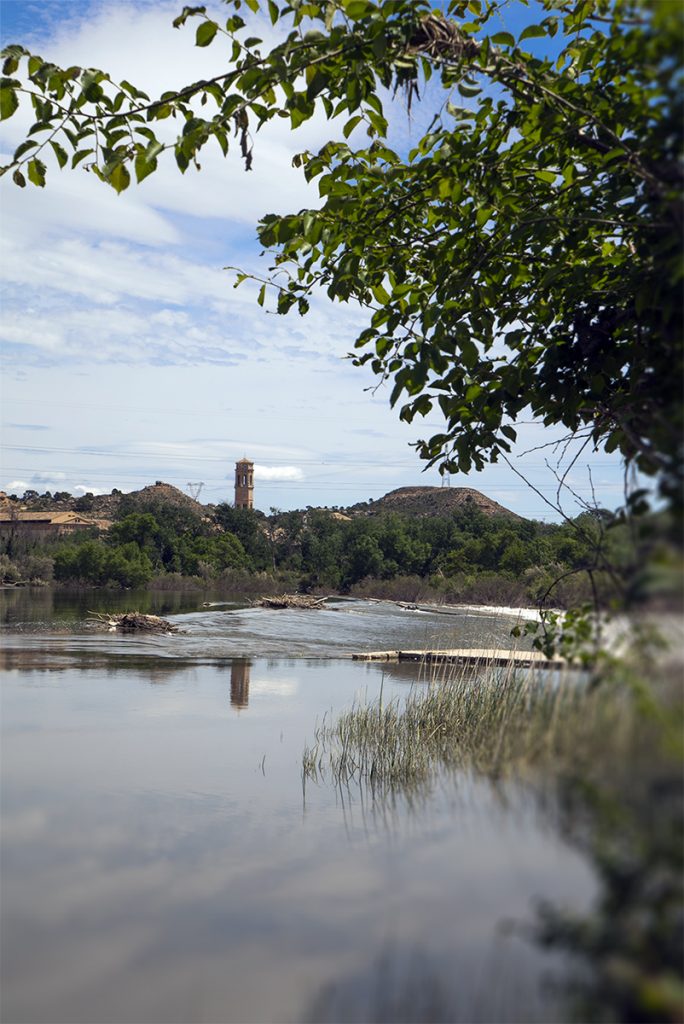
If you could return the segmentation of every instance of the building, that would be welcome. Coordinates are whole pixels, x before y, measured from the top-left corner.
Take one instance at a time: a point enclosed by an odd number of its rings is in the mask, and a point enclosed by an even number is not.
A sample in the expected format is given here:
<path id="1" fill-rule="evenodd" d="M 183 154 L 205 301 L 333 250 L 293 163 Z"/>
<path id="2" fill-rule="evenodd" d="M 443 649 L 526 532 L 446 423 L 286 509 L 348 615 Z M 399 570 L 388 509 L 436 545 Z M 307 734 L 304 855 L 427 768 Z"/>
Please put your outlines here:
<path id="1" fill-rule="evenodd" d="M 236 508 L 242 508 L 253 509 L 254 474 L 254 463 L 244 458 L 236 462 L 235 473 L 235 499 L 234 504 Z"/>
<path id="2" fill-rule="evenodd" d="M 72 511 L 49 512 L 32 512 L 8 510 L 6 505 L 0 511 L 0 537 L 5 538 L 13 536 L 29 539 L 34 538 L 40 540 L 49 539 L 77 533 L 84 530 L 106 530 L 112 525 L 109 521 L 94 519 Z"/>

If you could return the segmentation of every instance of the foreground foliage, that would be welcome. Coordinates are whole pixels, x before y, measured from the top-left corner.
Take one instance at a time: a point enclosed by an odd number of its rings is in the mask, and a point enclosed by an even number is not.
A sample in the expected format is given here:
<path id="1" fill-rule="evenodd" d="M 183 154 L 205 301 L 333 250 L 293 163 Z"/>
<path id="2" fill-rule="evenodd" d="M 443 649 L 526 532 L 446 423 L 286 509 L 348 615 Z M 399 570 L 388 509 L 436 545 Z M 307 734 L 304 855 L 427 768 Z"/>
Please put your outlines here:
<path id="1" fill-rule="evenodd" d="M 6 168 L 18 186 L 45 185 L 48 153 L 61 166 L 84 167 L 120 192 L 155 172 L 162 157 L 171 152 L 181 173 L 198 162 L 203 147 L 214 140 L 226 154 L 234 132 L 247 170 L 254 160 L 252 131 L 281 116 L 295 129 L 319 112 L 338 123 L 319 152 L 304 152 L 295 159 L 308 180 L 317 180 L 321 205 L 284 216 L 267 216 L 259 226 L 259 238 L 274 253 L 275 273 L 263 281 L 259 302 L 273 286 L 278 312 L 307 311 L 311 296 L 322 287 L 332 299 L 357 302 L 368 308 L 368 325 L 357 338 L 358 359 L 393 384 L 391 398 L 407 421 L 439 407 L 445 429 L 419 444 L 421 456 L 448 471 L 466 471 L 511 450 L 516 420 L 528 406 L 546 425 L 558 425 L 656 475 L 668 500 L 679 506 L 682 471 L 681 341 L 682 335 L 681 273 L 682 7 L 674 0 L 648 4 L 633 0 L 539 0 L 517 36 L 504 30 L 512 8 L 495 0 L 448 0 L 443 13 L 431 14 L 427 0 L 247 0 L 243 18 L 241 0 L 227 0 L 228 20 L 213 20 L 203 6 L 185 7 L 174 23 L 179 29 L 194 20 L 196 46 L 224 45 L 227 64 L 223 74 L 150 97 L 126 80 L 118 84 L 100 70 L 75 66 L 63 69 L 17 44 L 6 48 L 0 103 L 2 119 L 30 104 L 36 120 Z M 425 93 L 435 118 L 410 153 L 392 144 L 386 113 L 397 90 L 410 107 Z"/>

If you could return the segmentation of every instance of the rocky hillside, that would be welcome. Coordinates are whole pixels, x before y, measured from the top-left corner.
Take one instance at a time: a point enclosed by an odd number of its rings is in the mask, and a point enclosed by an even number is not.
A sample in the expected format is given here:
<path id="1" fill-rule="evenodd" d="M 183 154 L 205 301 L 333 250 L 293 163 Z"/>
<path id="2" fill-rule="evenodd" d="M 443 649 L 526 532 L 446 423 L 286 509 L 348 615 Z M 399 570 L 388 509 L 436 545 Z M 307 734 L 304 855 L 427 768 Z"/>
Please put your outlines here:
<path id="1" fill-rule="evenodd" d="M 149 505 L 164 504 L 194 512 L 204 518 L 211 517 L 215 506 L 201 504 L 173 485 L 158 481 L 156 483 L 126 494 L 116 490 L 109 494 L 78 497 L 65 494 L 50 498 L 43 496 L 30 497 L 31 491 L 15 503 L 0 494 L 0 501 L 28 511 L 75 511 L 102 520 L 116 520 L 122 500 L 125 501 L 125 511 L 132 511 Z M 517 515 L 475 489 L 457 487 L 445 488 L 425 486 L 401 487 L 374 501 L 357 504 L 330 514 L 341 519 L 392 512 L 421 517 L 444 516 L 461 507 L 477 509 L 490 516 L 503 515 L 519 519 Z"/>
<path id="2" fill-rule="evenodd" d="M 153 485 L 149 485 L 138 491 L 132 492 L 127 496 L 127 501 L 142 507 L 153 502 L 165 503 L 177 508 L 182 508 L 205 517 L 213 506 L 203 505 L 172 485 L 158 481 Z M 101 498 L 95 498 L 95 503 L 102 500 L 105 496 Z"/>
<path id="3" fill-rule="evenodd" d="M 156 483 L 126 494 L 116 490 L 109 494 L 79 497 L 69 495 L 50 499 L 40 496 L 33 499 L 24 497 L 17 504 L 19 508 L 29 511 L 78 511 L 98 519 L 111 520 L 115 519 L 122 499 L 126 499 L 127 504 L 143 507 L 150 502 L 163 502 L 172 506 L 188 509 L 204 517 L 210 511 L 210 507 L 199 503 L 177 488 L 160 480 Z"/>
<path id="4" fill-rule="evenodd" d="M 415 486 L 395 489 L 378 500 L 353 506 L 348 511 L 355 515 L 373 515 L 390 512 L 423 517 L 448 515 L 458 508 L 464 507 L 477 509 L 490 516 L 503 515 L 519 519 L 520 517 L 475 489 L 458 487 L 447 487 Z"/>

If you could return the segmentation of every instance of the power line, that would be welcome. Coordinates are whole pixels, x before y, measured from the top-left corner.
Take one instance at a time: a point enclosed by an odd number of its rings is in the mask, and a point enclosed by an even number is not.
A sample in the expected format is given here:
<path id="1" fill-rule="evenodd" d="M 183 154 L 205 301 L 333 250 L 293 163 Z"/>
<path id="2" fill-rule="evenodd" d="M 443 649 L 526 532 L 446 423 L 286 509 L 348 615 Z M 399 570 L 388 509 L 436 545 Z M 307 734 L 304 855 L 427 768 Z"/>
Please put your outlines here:
<path id="1" fill-rule="evenodd" d="M 87 449 L 62 447 L 3 445 L 4 450 L 32 454 L 51 454 L 74 455 L 85 457 L 131 459 L 130 458 L 178 462 L 229 463 L 235 460 L 234 455 L 216 456 L 159 452 L 155 450 L 121 451 L 112 451 L 94 448 Z M 388 468 L 387 459 L 360 459 L 335 461 L 338 456 L 330 456 L 326 458 L 299 458 L 295 456 L 288 458 L 275 456 L 264 458 L 269 465 L 326 466 L 335 471 L 347 469 L 353 470 L 357 467 Z M 596 466 L 620 468 L 617 461 L 596 459 L 577 465 L 579 470 L 586 464 Z M 398 460 L 393 458 L 391 464 L 392 468 L 412 467 L 419 468 L 421 464 L 417 459 Z M 539 468 L 548 469 L 547 463 L 534 463 L 524 462 L 520 460 L 525 469 Z"/>

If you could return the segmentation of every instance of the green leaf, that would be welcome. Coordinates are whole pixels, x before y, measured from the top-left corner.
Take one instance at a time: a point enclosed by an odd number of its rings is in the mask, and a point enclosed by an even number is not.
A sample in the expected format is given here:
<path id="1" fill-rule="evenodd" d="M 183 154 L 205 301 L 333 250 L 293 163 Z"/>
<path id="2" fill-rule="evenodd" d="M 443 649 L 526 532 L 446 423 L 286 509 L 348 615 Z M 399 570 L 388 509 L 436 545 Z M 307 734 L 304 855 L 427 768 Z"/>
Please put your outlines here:
<path id="1" fill-rule="evenodd" d="M 44 187 L 45 183 L 45 172 L 46 168 L 43 162 L 35 158 L 28 163 L 27 170 L 28 178 L 35 186 Z"/>
<path id="2" fill-rule="evenodd" d="M 360 20 L 373 10 L 373 4 L 365 0 L 343 0 L 344 11 L 347 16 L 353 20 Z"/>
<path id="3" fill-rule="evenodd" d="M 544 170 L 535 172 L 535 177 L 539 180 L 544 182 L 553 184 L 556 180 L 556 173 L 552 171 L 542 171 Z"/>
<path id="4" fill-rule="evenodd" d="M 138 184 L 157 169 L 157 161 L 154 155 L 150 156 L 147 151 L 141 151 L 136 155 L 134 167 L 136 176 L 136 180 Z"/>
<path id="5" fill-rule="evenodd" d="M 371 290 L 375 299 L 380 305 L 384 305 L 388 303 L 390 299 L 390 297 L 383 285 L 379 284 L 372 287 Z"/>
<path id="6" fill-rule="evenodd" d="M 3 85 L 0 88 L 0 120 L 5 120 L 12 116 L 17 109 L 19 104 L 15 88 Z"/>
<path id="7" fill-rule="evenodd" d="M 3 65 L 2 71 L 3 75 L 12 75 L 19 67 L 20 58 L 24 56 L 28 56 L 28 51 L 23 47 L 16 44 L 11 44 L 2 49 L 2 55 L 5 59 Z"/>
<path id="8" fill-rule="evenodd" d="M 197 47 L 205 47 L 209 45 L 215 37 L 218 30 L 218 24 L 210 19 L 201 23 L 196 30 L 196 38 L 195 42 Z"/>
<path id="9" fill-rule="evenodd" d="M 77 152 L 73 155 L 71 165 L 73 169 L 83 160 L 89 155 L 93 153 L 94 149 L 91 148 Z"/>
<path id="10" fill-rule="evenodd" d="M 478 358 L 478 350 L 476 345 L 469 339 L 463 339 L 459 345 L 462 359 L 464 364 L 468 369 L 472 369 L 477 364 Z"/>
<path id="11" fill-rule="evenodd" d="M 13 160 L 17 161 L 27 152 L 31 149 L 36 147 L 39 143 L 35 140 L 27 140 L 18 146 L 14 153 Z"/>
<path id="12" fill-rule="evenodd" d="M 255 14 L 259 12 L 259 4 L 258 0 L 245 0 L 246 4 L 249 8 Z"/>
<path id="13" fill-rule="evenodd" d="M 183 9 L 180 15 L 175 18 L 172 23 L 174 28 L 178 28 L 185 24 L 186 20 L 190 17 L 196 14 L 202 14 L 206 12 L 206 8 L 203 6 L 186 6 Z"/>
<path id="14" fill-rule="evenodd" d="M 130 183 L 130 174 L 124 163 L 118 163 L 109 173 L 106 177 L 107 182 L 116 190 L 118 195 L 127 188 Z"/>
<path id="15" fill-rule="evenodd" d="M 536 38 L 545 37 L 547 33 L 543 26 L 539 25 L 530 25 L 520 34 L 518 42 L 521 42 L 528 38 Z"/>
<path id="16" fill-rule="evenodd" d="M 268 0 L 268 7 L 270 19 L 272 24 L 276 23 L 279 17 L 280 12 L 278 7 L 274 0 Z"/>
<path id="17" fill-rule="evenodd" d="M 513 35 L 507 32 L 499 32 L 492 36 L 491 40 L 494 44 L 515 47 L 515 39 Z"/>
<path id="18" fill-rule="evenodd" d="M 54 152 L 61 169 L 67 164 L 68 160 L 67 154 L 61 145 L 54 140 L 50 140 L 50 144 Z"/>
<path id="19" fill-rule="evenodd" d="M 356 115 L 347 121 L 343 129 L 344 138 L 348 138 L 356 127 L 363 119 L 361 115 Z"/>
<path id="20" fill-rule="evenodd" d="M 459 82 L 457 85 L 458 91 L 461 95 L 467 98 L 471 98 L 477 96 L 481 93 L 481 87 L 467 84 L 463 82 Z"/>

